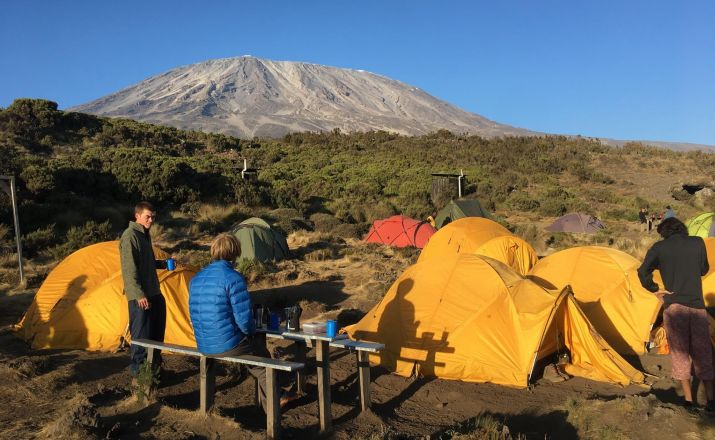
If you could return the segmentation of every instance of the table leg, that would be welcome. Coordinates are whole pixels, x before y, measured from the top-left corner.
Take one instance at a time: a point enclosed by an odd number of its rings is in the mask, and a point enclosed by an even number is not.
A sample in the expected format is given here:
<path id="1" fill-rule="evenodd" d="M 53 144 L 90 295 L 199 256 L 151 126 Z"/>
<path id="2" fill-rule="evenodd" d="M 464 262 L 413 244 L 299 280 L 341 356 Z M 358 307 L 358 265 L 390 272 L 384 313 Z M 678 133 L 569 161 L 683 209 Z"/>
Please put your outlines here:
<path id="1" fill-rule="evenodd" d="M 330 432 L 332 429 L 331 400 L 330 389 L 329 354 L 329 343 L 326 341 L 317 341 L 316 348 L 317 381 L 318 387 L 318 399 L 320 426 L 321 432 Z"/>
<path id="2" fill-rule="evenodd" d="M 370 367 L 368 357 L 368 353 L 363 351 L 357 351 L 357 361 L 359 378 L 361 411 L 367 410 L 370 406 Z"/>
<path id="3" fill-rule="evenodd" d="M 215 360 L 201 355 L 200 360 L 200 412 L 205 416 L 212 406 L 214 401 L 215 385 Z"/>
<path id="4" fill-rule="evenodd" d="M 307 359 L 307 343 L 300 341 L 296 341 L 295 346 L 296 353 L 295 360 L 296 362 L 305 363 Z M 296 372 L 296 392 L 299 394 L 303 394 L 305 391 L 305 383 L 306 375 L 305 371 L 301 369 Z"/>
<path id="5" fill-rule="evenodd" d="M 274 439 L 279 438 L 281 429 L 280 422 L 281 411 L 280 406 L 280 391 L 276 375 L 276 370 L 270 368 L 266 368 L 266 389 L 267 399 L 266 406 L 267 437 L 270 439 Z"/>

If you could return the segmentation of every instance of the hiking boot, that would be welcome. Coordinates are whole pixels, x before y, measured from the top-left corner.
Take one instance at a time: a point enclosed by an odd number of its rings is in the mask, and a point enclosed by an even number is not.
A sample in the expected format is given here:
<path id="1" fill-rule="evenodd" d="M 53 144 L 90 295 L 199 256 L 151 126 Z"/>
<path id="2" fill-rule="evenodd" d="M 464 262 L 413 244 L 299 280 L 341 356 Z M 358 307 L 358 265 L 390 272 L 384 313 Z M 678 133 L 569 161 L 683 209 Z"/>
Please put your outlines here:
<path id="1" fill-rule="evenodd" d="M 709 416 L 715 416 L 715 400 L 709 400 L 706 405 L 704 409 L 705 414 Z"/>
<path id="2" fill-rule="evenodd" d="M 691 401 L 685 401 L 683 405 L 683 406 L 688 414 L 696 416 L 700 414 L 700 410 L 699 406 L 695 403 Z"/>

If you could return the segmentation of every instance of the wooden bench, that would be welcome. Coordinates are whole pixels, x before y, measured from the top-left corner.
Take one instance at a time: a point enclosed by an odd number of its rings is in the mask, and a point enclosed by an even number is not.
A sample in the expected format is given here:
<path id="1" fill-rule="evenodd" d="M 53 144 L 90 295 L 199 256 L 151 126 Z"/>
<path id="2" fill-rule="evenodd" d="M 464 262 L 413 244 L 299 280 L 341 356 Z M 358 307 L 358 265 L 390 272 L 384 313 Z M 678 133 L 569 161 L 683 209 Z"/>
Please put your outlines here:
<path id="1" fill-rule="evenodd" d="M 200 361 L 200 412 L 205 415 L 213 405 L 215 389 L 215 360 L 223 361 L 253 366 L 264 367 L 266 371 L 266 388 L 267 400 L 266 405 L 267 409 L 266 420 L 268 438 L 274 439 L 280 437 L 280 400 L 279 387 L 276 371 L 297 372 L 304 368 L 304 363 L 289 362 L 277 359 L 266 358 L 250 355 L 215 357 L 203 355 L 196 348 L 143 339 L 131 340 L 131 344 L 147 348 L 147 362 L 153 365 L 155 357 L 155 351 L 158 350 L 199 357 Z"/>

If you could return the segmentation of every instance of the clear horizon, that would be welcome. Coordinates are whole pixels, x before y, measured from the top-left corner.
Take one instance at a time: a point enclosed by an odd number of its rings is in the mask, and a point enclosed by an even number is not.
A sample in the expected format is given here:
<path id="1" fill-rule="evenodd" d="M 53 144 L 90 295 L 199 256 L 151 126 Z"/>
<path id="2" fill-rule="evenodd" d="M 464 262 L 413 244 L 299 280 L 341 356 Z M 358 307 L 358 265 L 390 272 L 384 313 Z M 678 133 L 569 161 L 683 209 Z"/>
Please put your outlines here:
<path id="1" fill-rule="evenodd" d="M 298 61 L 373 72 L 417 87 L 456 106 L 504 124 L 549 133 L 631 140 L 695 143 L 715 146 L 715 3 L 704 1 L 681 3 L 654 1 L 578 3 L 565 1 L 515 2 L 452 1 L 438 5 L 427 1 L 364 2 L 356 3 L 319 1 L 302 4 L 283 2 L 250 3 L 213 1 L 201 3 L 155 1 L 147 4 L 131 0 L 120 4 L 80 1 L 65 4 L 41 1 L 5 5 L 0 21 L 0 37 L 2 41 L 0 107 L 6 107 L 18 97 L 53 99 L 63 109 L 94 100 L 172 68 L 218 58 L 247 55 L 281 61 Z"/>

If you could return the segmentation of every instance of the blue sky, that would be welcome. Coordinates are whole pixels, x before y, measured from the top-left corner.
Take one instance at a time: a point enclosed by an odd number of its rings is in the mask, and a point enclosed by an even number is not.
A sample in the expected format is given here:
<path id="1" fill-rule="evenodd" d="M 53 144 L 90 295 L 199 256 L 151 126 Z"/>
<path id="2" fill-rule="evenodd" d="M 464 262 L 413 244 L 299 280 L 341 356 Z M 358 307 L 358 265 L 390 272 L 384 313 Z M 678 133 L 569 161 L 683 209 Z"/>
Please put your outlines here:
<path id="1" fill-rule="evenodd" d="M 689 142 L 715 145 L 715 1 L 504 0 L 500 1 L 254 1 L 50 1 L 5 1 L 0 19 L 0 108 L 9 105 L 16 97 L 35 97 L 55 100 L 62 109 L 86 102 L 175 67 L 209 59 L 246 55 L 278 60 L 300 61 L 372 71 L 421 88 L 436 97 L 499 122 L 544 132 L 616 138 Z"/>

